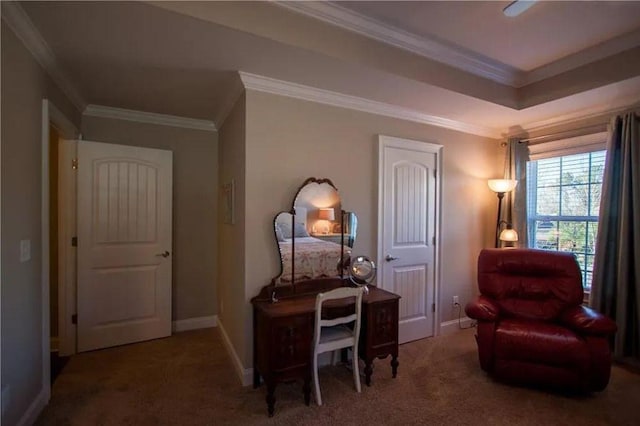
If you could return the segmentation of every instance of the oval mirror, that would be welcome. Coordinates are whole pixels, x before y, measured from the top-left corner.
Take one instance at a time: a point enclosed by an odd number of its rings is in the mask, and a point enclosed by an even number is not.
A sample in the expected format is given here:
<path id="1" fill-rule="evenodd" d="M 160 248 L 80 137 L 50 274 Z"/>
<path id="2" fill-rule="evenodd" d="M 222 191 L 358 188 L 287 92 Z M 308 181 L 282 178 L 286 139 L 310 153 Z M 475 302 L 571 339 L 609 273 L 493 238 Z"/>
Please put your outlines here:
<path id="1" fill-rule="evenodd" d="M 281 273 L 275 280 L 276 284 L 284 285 L 303 280 L 330 277 L 343 277 L 344 271 L 341 267 L 341 259 L 349 259 L 355 240 L 357 225 L 357 219 L 355 213 L 343 211 L 340 197 L 336 188 L 329 179 L 308 178 L 301 186 L 294 197 L 291 213 L 282 212 L 277 215 L 274 221 L 274 229 L 280 253 L 281 263 Z"/>
<path id="2" fill-rule="evenodd" d="M 366 256 L 356 256 L 351 259 L 349 270 L 349 275 L 351 280 L 355 283 L 360 285 L 364 285 L 368 284 L 372 282 L 376 275 L 376 265 L 371 259 Z"/>

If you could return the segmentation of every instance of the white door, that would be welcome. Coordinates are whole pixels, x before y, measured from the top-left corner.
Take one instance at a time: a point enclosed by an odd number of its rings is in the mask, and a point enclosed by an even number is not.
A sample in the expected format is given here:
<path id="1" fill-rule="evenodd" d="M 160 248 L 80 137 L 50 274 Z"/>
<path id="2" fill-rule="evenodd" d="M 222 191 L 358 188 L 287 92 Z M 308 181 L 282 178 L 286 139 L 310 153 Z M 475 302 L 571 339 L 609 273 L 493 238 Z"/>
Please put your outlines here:
<path id="1" fill-rule="evenodd" d="M 172 155 L 170 151 L 83 141 L 78 142 L 78 212 L 77 216 L 78 234 L 78 284 L 77 288 L 78 318 L 78 352 L 169 336 L 171 332 Z"/>
<path id="2" fill-rule="evenodd" d="M 434 335 L 435 302 L 434 295 L 437 275 L 435 245 L 437 238 L 436 213 L 438 209 L 437 170 L 438 156 L 442 146 L 395 138 L 380 136 L 379 145 L 379 225 L 380 232 L 378 252 L 381 283 L 380 286 L 401 296 L 399 307 L 399 344 Z"/>

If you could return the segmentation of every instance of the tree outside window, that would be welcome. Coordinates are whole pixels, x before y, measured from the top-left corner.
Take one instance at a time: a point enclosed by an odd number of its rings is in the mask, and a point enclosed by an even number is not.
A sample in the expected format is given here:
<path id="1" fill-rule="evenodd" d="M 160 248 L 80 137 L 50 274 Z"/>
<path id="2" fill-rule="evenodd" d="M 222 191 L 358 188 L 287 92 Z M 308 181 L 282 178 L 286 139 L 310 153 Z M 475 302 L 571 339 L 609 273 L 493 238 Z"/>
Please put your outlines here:
<path id="1" fill-rule="evenodd" d="M 574 253 L 582 271 L 585 290 L 589 290 L 591 285 L 598 221 L 605 156 L 605 150 L 543 159 L 528 162 L 527 168 L 528 184 L 528 218 L 530 247 L 540 249 L 570 252 Z"/>

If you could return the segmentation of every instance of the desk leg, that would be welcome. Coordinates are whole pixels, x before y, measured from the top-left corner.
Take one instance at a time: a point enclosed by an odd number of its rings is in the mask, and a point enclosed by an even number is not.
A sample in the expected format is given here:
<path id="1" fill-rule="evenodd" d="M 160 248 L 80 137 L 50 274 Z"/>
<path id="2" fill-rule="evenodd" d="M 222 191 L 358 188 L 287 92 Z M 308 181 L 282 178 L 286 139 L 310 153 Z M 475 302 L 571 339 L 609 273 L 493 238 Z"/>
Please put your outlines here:
<path id="1" fill-rule="evenodd" d="M 371 376 L 373 371 L 372 364 L 373 360 L 371 359 L 366 359 L 365 362 L 365 367 L 364 371 L 365 375 L 365 382 L 367 386 L 371 386 Z"/>
<path id="2" fill-rule="evenodd" d="M 256 367 L 255 369 L 254 367 L 253 374 L 253 388 L 256 389 L 260 386 L 260 374 Z"/>
<path id="3" fill-rule="evenodd" d="M 267 381 L 267 393 L 266 400 L 268 407 L 268 413 L 269 417 L 272 417 L 274 413 L 274 407 L 276 399 L 275 396 L 275 388 L 276 386 L 275 381 Z"/>
<path id="4" fill-rule="evenodd" d="M 399 365 L 399 363 L 397 359 L 397 355 L 393 355 L 392 358 L 391 362 L 392 372 L 392 377 L 395 378 L 396 378 L 397 374 L 397 370 Z"/>
<path id="5" fill-rule="evenodd" d="M 311 384 L 311 377 L 305 377 L 304 379 L 303 386 L 303 390 L 305 403 L 308 407 L 310 404 Z"/>

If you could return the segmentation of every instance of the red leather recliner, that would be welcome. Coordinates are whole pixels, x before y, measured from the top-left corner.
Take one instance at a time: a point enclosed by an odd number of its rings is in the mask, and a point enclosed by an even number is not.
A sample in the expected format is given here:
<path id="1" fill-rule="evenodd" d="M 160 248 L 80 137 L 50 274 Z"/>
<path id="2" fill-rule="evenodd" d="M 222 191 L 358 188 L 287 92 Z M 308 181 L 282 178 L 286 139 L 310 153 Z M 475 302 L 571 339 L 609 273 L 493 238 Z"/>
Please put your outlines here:
<path id="1" fill-rule="evenodd" d="M 583 292 L 580 269 L 573 254 L 530 249 L 484 249 L 480 254 L 478 261 L 478 282 L 481 295 L 466 306 L 465 311 L 469 317 L 478 320 L 476 337 L 481 368 L 498 378 L 509 382 L 538 385 L 587 391 L 600 391 L 606 387 L 610 378 L 611 358 L 609 339 L 616 331 L 616 324 L 608 318 L 583 305 Z"/>

